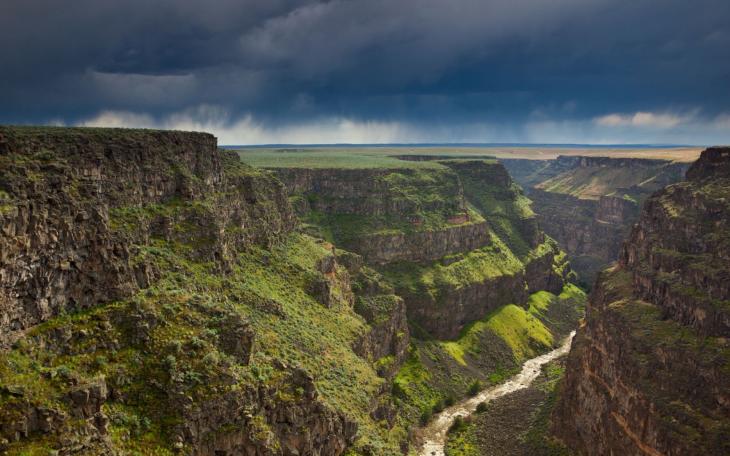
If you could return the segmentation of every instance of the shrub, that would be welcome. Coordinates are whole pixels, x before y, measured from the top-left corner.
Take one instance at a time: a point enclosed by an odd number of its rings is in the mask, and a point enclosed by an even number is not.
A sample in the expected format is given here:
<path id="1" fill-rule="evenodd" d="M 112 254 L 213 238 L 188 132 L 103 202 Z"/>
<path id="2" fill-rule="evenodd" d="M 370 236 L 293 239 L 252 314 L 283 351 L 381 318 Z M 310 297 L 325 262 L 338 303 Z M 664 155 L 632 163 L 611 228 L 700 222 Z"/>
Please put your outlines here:
<path id="1" fill-rule="evenodd" d="M 56 368 L 55 373 L 60 377 L 65 380 L 71 379 L 72 375 L 72 371 L 68 366 L 64 365 L 61 365 Z"/>
<path id="2" fill-rule="evenodd" d="M 163 364 L 165 368 L 170 374 L 171 375 L 176 371 L 177 367 L 177 361 L 175 356 L 171 354 L 164 358 Z"/>
<path id="3" fill-rule="evenodd" d="M 407 394 L 406 392 L 400 383 L 396 382 L 394 382 L 392 386 L 392 394 L 393 396 L 398 398 L 405 399 L 407 398 Z"/>
<path id="4" fill-rule="evenodd" d="M 481 381 L 477 380 L 475 380 L 475 381 L 471 383 L 468 389 L 468 395 L 472 397 L 477 395 L 481 390 L 482 389 L 482 385 Z"/>
<path id="5" fill-rule="evenodd" d="M 479 413 L 483 413 L 487 411 L 488 409 L 488 404 L 485 402 L 480 402 L 477 406 L 476 408 L 476 412 Z"/>
<path id="6" fill-rule="evenodd" d="M 449 434 L 459 431 L 464 425 L 464 420 L 462 416 L 457 416 L 452 423 L 449 428 L 448 431 Z"/>
<path id="7" fill-rule="evenodd" d="M 432 407 L 432 413 L 435 414 L 439 413 L 444 409 L 444 405 L 443 401 L 437 401 Z"/>
<path id="8" fill-rule="evenodd" d="M 455 404 L 456 401 L 454 396 L 452 395 L 450 395 L 446 397 L 445 402 L 445 406 L 448 407 L 449 407 Z"/>
<path id="9" fill-rule="evenodd" d="M 103 369 L 107 364 L 107 359 L 104 355 L 99 355 L 95 357 L 94 362 L 94 367 L 98 370 Z"/>
<path id="10" fill-rule="evenodd" d="M 202 349 L 205 345 L 204 341 L 198 337 L 197 336 L 193 336 L 190 341 L 190 344 L 193 349 L 196 350 Z"/>
<path id="11" fill-rule="evenodd" d="M 428 423 L 432 416 L 432 412 L 428 409 L 423 411 L 420 417 L 420 422 L 422 426 L 424 426 Z"/>

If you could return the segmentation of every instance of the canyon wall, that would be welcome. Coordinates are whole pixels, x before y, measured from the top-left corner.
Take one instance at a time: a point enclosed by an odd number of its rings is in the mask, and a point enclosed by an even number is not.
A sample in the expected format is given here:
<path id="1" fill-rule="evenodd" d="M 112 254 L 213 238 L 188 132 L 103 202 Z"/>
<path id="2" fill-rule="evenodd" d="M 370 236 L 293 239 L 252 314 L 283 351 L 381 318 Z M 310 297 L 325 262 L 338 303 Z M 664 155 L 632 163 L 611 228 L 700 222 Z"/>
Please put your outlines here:
<path id="1" fill-rule="evenodd" d="M 358 266 L 352 255 L 295 231 L 297 219 L 280 182 L 270 174 L 242 164 L 235 153 L 217 150 L 215 138 L 207 134 L 138 130 L 0 127 L 0 451 L 12 454 L 171 454 L 221 455 L 305 454 L 338 455 L 350 450 L 360 453 L 395 454 L 407 447 L 407 433 L 401 424 L 382 419 L 390 406 L 388 380 L 403 361 L 409 340 L 403 301 L 388 287 L 367 284 L 381 282 L 377 272 Z"/>
<path id="2" fill-rule="evenodd" d="M 502 165 L 492 160 L 437 160 L 438 167 L 379 169 L 271 168 L 284 183 L 297 210 L 310 230 L 336 244 L 362 255 L 367 263 L 378 268 L 395 286 L 396 293 L 404 299 L 410 320 L 437 338 L 454 338 L 465 325 L 482 317 L 497 307 L 512 303 L 524 304 L 530 294 L 540 290 L 560 292 L 570 271 L 557 246 L 542 233 L 526 199 Z"/>
<path id="3" fill-rule="evenodd" d="M 730 148 L 709 148 L 687 172 L 687 181 L 669 186 L 648 199 L 620 254 L 619 264 L 600 274 L 590 298 L 585 323 L 579 330 L 569 357 L 561 397 L 553 414 L 553 433 L 580 454 L 707 455 L 729 454 L 730 450 L 730 385 L 726 379 L 730 360 L 727 343 L 730 332 L 730 287 L 730 258 L 727 254 L 730 242 Z"/>
<path id="4" fill-rule="evenodd" d="M 0 238 L 0 342 L 6 345 L 22 330 L 62 313 L 81 310 L 99 303 L 125 298 L 153 281 L 156 273 L 148 264 L 131 262 L 135 245 L 157 236 L 188 243 L 187 233 L 175 229 L 172 220 L 164 214 L 149 214 L 141 224 L 116 231 L 114 215 L 126 207 L 149 207 L 170 201 L 206 201 L 177 215 L 176 224 L 197 224 L 206 231 L 204 242 L 199 242 L 194 253 L 198 257 L 221 262 L 222 268 L 236 249 L 251 243 L 267 245 L 295 227 L 293 214 L 278 184 L 265 175 L 226 176 L 213 135 L 166 132 L 103 133 L 98 138 L 78 130 L 42 130 L 37 135 L 31 130 L 3 129 L 0 133 L 0 157 L 3 172 L 0 188 L 4 199 L 0 216 L 2 231 Z M 247 195 L 243 197 L 230 193 L 238 190 Z M 256 201 L 267 201 L 266 208 Z M 266 225 L 257 221 L 265 216 Z M 228 153 L 228 161 L 236 157 Z"/>
<path id="5" fill-rule="evenodd" d="M 569 253 L 572 265 L 582 284 L 590 287 L 599 271 L 618 258 L 622 242 L 633 224 L 637 221 L 641 204 L 653 192 L 667 185 L 680 181 L 688 164 L 649 159 L 571 156 L 561 156 L 554 160 L 529 160 L 509 159 L 501 160 L 519 184 L 524 187 L 533 204 L 533 210 L 537 213 L 540 226 Z"/>

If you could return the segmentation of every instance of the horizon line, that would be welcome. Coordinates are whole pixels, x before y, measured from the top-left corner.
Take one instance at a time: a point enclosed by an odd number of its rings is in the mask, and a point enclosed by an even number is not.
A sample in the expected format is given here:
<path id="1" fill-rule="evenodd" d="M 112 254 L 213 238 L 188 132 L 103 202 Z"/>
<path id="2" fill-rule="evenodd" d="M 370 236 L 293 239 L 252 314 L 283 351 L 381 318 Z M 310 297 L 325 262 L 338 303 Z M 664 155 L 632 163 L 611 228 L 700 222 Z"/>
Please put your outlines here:
<path id="1" fill-rule="evenodd" d="M 494 147 L 516 147 L 533 148 L 537 147 L 550 148 L 620 148 L 624 149 L 639 148 L 655 149 L 668 148 L 710 147 L 709 145 L 685 144 L 641 143 L 632 144 L 628 143 L 618 144 L 565 143 L 536 143 L 502 142 L 489 143 L 469 142 L 460 143 L 456 142 L 428 142 L 420 143 L 413 143 L 277 143 L 255 144 L 222 144 L 218 147 L 227 148 L 321 148 L 354 147 L 364 148 L 369 147 L 375 148 L 396 147 L 413 147 L 417 148 L 434 147 L 471 147 L 475 148 Z"/>

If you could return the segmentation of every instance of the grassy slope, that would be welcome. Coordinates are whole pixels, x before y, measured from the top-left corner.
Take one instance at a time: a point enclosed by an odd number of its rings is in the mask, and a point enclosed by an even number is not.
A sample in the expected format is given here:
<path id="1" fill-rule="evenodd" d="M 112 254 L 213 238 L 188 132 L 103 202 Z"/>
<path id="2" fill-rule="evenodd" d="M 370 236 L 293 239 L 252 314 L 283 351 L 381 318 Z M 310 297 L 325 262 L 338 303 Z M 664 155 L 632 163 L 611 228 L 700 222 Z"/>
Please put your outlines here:
<path id="1" fill-rule="evenodd" d="M 527 310 L 514 304 L 502 307 L 465 329 L 457 341 L 437 341 L 426 338 L 414 340 L 408 358 L 395 379 L 393 389 L 405 421 L 412 423 L 449 400 L 463 397 L 472 383 L 478 382 L 483 385 L 500 382 L 513 373 L 522 361 L 550 348 L 578 320 L 585 297 L 581 290 L 568 285 L 560 297 L 543 292 L 532 295 Z M 470 211 L 490 225 L 491 245 L 462 254 L 454 255 L 450 261 L 424 265 L 408 262 L 393 263 L 380 269 L 395 288 L 414 294 L 427 294 L 437 301 L 441 291 L 448 287 L 459 288 L 504 275 L 512 275 L 522 270 L 527 262 L 554 251 L 554 243 L 549 239 L 533 248 L 520 230 L 521 225 L 534 217 L 529 201 L 514 184 L 506 188 L 492 185 L 482 179 L 476 180 L 466 176 L 459 176 Z M 356 215 L 311 213 L 304 218 L 336 243 L 360 238 L 376 232 L 394 234 L 407 230 L 396 220 L 381 218 L 375 221 Z M 435 174 L 458 173 L 454 171 L 423 169 L 411 174 L 402 174 L 395 171 L 388 176 L 393 192 L 420 199 L 420 206 L 427 206 L 428 201 L 440 197 L 443 190 L 439 185 L 425 185 Z M 422 214 L 428 229 L 439 229 L 439 223 L 428 223 L 432 219 L 444 219 L 442 214 Z M 558 255 L 556 267 L 563 267 L 564 255 Z M 305 158 L 298 158 L 299 162 L 292 166 L 304 166 Z M 268 152 L 263 158 L 272 159 L 272 153 Z M 304 157 L 305 152 L 297 152 L 298 157 Z M 320 160 L 326 153 L 311 160 Z"/>
<path id="2" fill-rule="evenodd" d="M 42 335 L 56 328 L 70 328 L 73 333 L 86 329 L 89 334 L 79 345 L 71 348 L 72 355 L 55 354 L 30 343 L 0 356 L 0 384 L 21 386 L 31 401 L 65 408 L 61 398 L 66 386 L 57 376 L 69 371 L 81 381 L 103 375 L 113 384 L 121 375 L 127 380 L 117 387 L 132 399 L 128 405 L 107 405 L 115 443 L 126 452 L 143 454 L 164 453 L 169 446 L 166 423 L 177 422 L 175 410 L 165 408 L 165 389 L 170 382 L 182 381 L 187 393 L 197 402 L 235 387 L 222 383 L 226 376 L 233 376 L 237 383 L 252 384 L 275 382 L 278 375 L 274 359 L 303 367 L 313 375 L 324 402 L 346 414 L 359 423 L 362 440 L 378 448 L 393 450 L 398 439 L 405 438 L 404 430 L 386 431 L 368 417 L 370 404 L 383 382 L 368 363 L 356 355 L 350 347 L 367 327 L 361 318 L 345 305 L 328 310 L 305 293 L 306 283 L 314 272 L 314 262 L 329 251 L 306 236 L 295 235 L 284 244 L 270 251 L 254 250 L 241 256 L 231 275 L 223 278 L 212 264 L 192 264 L 176 255 L 176 246 L 160 242 L 144 250 L 143 255 L 155 256 L 168 273 L 154 286 L 125 301 L 101 306 L 90 312 L 55 319 L 32 330 L 30 336 Z M 249 366 L 242 365 L 218 348 L 216 342 L 220 330 L 208 314 L 220 311 L 234 313 L 250 321 L 255 331 L 255 352 Z M 139 308 L 153 314 L 162 323 L 153 331 L 148 348 L 134 346 L 125 342 L 125 328 L 114 323 L 116 314 L 135 313 Z M 84 354 L 84 346 L 95 345 L 94 339 L 110 335 L 119 339 L 121 346 L 118 350 L 93 350 Z M 260 305 L 261 299 L 272 300 L 281 305 L 285 318 L 267 312 Z M 97 321 L 112 321 L 111 332 L 98 326 Z M 15 449 L 21 454 L 28 448 L 24 445 Z M 0 404 L 3 409 L 11 404 Z"/>
<path id="3" fill-rule="evenodd" d="M 619 196 L 635 202 L 637 198 L 643 199 L 646 195 L 664 186 L 654 183 L 657 176 L 663 172 L 662 165 L 652 166 L 605 167 L 599 166 L 576 168 L 562 173 L 536 185 L 537 188 L 550 192 L 567 194 L 584 199 L 597 199 L 601 196 Z"/>

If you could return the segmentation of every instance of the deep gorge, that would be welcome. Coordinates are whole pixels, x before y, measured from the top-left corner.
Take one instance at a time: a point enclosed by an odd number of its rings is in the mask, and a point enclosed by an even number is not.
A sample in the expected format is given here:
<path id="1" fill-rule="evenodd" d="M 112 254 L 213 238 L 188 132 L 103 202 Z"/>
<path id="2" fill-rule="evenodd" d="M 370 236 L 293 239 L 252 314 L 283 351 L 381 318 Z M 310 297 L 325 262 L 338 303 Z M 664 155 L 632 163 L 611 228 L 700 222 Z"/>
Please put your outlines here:
<path id="1" fill-rule="evenodd" d="M 523 420 L 530 455 L 544 450 L 588 454 L 722 454 L 728 427 L 727 352 L 727 245 L 728 149 L 708 149 L 680 180 L 688 166 L 666 161 L 564 157 L 549 161 L 504 160 L 469 156 L 425 156 L 406 161 L 391 157 L 372 167 L 247 166 L 245 154 L 219 149 L 212 134 L 146 130 L 0 127 L 0 450 L 10 454 L 57 454 L 334 455 L 416 454 L 423 439 L 418 430 L 445 407 L 514 375 L 525 361 L 556 348 L 586 314 L 568 359 L 547 365 L 529 394 L 536 414 Z M 451 436 L 446 454 L 480 454 L 478 430 L 493 425 L 481 414 Z M 599 275 L 589 299 L 581 287 L 616 258 L 619 263 Z M 663 372 L 668 379 L 654 396 L 651 372 Z M 679 359 L 693 359 L 693 365 L 677 370 Z M 495 402 L 494 417 L 510 408 Z"/>

